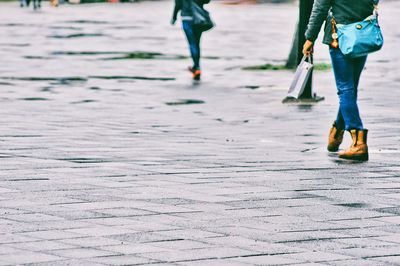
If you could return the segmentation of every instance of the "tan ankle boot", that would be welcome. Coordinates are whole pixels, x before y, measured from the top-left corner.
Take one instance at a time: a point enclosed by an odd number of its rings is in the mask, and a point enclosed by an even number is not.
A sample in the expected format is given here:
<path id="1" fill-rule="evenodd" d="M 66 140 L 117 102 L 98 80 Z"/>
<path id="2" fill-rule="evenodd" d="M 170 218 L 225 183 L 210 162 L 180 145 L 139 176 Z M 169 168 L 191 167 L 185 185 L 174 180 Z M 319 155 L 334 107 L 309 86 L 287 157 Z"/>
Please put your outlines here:
<path id="1" fill-rule="evenodd" d="M 349 149 L 343 152 L 339 152 L 339 157 L 344 159 L 355 160 L 366 161 L 369 159 L 367 141 L 367 136 L 368 130 L 364 129 L 366 130 L 351 130 L 350 132 L 353 142 Z"/>
<path id="2" fill-rule="evenodd" d="M 331 152 L 335 152 L 338 151 L 339 147 L 341 144 L 343 140 L 344 130 L 338 130 L 336 126 L 336 122 L 334 122 L 330 131 L 327 149 Z"/>

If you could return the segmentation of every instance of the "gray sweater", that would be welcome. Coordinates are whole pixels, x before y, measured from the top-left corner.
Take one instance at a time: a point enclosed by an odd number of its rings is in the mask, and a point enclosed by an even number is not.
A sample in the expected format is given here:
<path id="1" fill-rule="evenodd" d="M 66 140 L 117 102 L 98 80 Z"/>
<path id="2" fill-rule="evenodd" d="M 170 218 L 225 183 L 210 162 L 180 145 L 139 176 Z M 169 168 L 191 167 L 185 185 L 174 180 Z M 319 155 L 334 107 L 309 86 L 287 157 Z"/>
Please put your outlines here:
<path id="1" fill-rule="evenodd" d="M 332 8 L 333 14 L 337 23 L 340 24 L 348 24 L 363 20 L 373 14 L 374 4 L 378 2 L 377 0 L 315 0 L 307 29 L 305 35 L 306 39 L 314 42 L 317 38 L 323 23 L 325 20 L 325 34 L 322 42 L 329 45 L 332 41 L 332 33 L 331 18 L 329 10 Z"/>

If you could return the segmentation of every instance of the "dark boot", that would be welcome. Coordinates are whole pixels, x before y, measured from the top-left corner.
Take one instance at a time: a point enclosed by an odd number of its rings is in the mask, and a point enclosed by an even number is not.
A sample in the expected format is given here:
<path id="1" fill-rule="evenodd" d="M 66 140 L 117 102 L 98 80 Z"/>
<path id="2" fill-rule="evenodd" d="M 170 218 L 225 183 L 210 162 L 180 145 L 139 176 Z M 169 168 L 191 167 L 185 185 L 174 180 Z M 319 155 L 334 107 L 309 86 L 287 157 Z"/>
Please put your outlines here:
<path id="1" fill-rule="evenodd" d="M 349 149 L 343 152 L 339 152 L 339 158 L 347 159 L 352 160 L 366 161 L 369 159 L 367 141 L 367 136 L 368 130 L 364 129 L 365 130 L 357 130 L 353 129 L 355 130 L 350 130 L 350 132 L 353 142 Z"/>
<path id="2" fill-rule="evenodd" d="M 193 79 L 197 81 L 199 81 L 201 78 L 201 70 L 195 70 L 193 74 Z"/>
<path id="3" fill-rule="evenodd" d="M 339 147 L 341 144 L 343 140 L 344 130 L 341 130 L 337 129 L 336 124 L 336 122 L 334 122 L 330 131 L 327 149 L 331 152 L 335 152 L 338 151 Z"/>

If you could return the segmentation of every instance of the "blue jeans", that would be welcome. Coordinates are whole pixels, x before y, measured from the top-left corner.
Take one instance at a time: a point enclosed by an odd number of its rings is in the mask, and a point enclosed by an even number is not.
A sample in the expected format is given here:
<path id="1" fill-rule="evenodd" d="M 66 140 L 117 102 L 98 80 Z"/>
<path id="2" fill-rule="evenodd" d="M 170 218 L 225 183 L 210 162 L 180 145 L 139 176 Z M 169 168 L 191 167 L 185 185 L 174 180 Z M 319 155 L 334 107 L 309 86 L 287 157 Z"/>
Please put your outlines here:
<path id="1" fill-rule="evenodd" d="M 200 41 L 202 33 L 202 31 L 196 28 L 191 20 L 184 20 L 182 21 L 183 29 L 184 31 L 188 41 L 191 55 L 194 64 L 192 69 L 196 70 L 200 69 Z"/>
<path id="2" fill-rule="evenodd" d="M 338 97 L 339 95 L 339 109 L 336 121 L 336 127 L 339 129 L 344 129 L 349 131 L 353 129 L 363 130 L 363 124 L 359 114 L 359 109 L 357 104 L 358 88 L 360 77 L 365 65 L 368 56 L 366 56 L 355 58 L 349 58 L 344 56 L 340 49 L 336 49 L 330 48 L 330 53 L 336 82 Z"/>

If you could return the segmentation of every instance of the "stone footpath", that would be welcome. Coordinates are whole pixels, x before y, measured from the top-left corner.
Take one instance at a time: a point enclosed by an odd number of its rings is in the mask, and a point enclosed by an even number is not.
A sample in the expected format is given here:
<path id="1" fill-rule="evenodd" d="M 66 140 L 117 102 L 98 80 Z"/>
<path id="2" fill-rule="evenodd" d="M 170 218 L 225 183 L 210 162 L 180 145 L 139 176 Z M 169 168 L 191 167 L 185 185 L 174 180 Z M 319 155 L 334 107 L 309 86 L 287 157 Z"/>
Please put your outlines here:
<path id="1" fill-rule="evenodd" d="M 340 160 L 325 151 L 327 134 L 337 108 L 337 98 L 331 70 L 315 72 L 315 90 L 327 99 L 317 104 L 285 105 L 281 103 L 293 76 L 292 71 L 243 71 L 243 67 L 268 63 L 283 64 L 289 51 L 297 13 L 295 4 L 226 6 L 216 3 L 209 6 L 218 27 L 204 36 L 204 77 L 202 83 L 193 83 L 185 69 L 190 63 L 184 37 L 179 27 L 169 25 L 172 1 L 129 4 L 64 6 L 54 10 L 46 5 L 40 13 L 18 8 L 17 3 L 0 3 L 0 106 L 0 265 L 230 265 L 400 265 L 400 78 L 399 26 L 396 19 L 400 11 L 400 1 L 383 2 L 381 20 L 386 39 L 384 51 L 371 55 L 361 83 L 360 104 L 365 124 L 370 130 L 370 162 L 354 163 Z M 327 48 L 318 43 L 316 50 L 317 63 L 329 63 Z M 347 135 L 344 147 L 351 142 Z"/>

